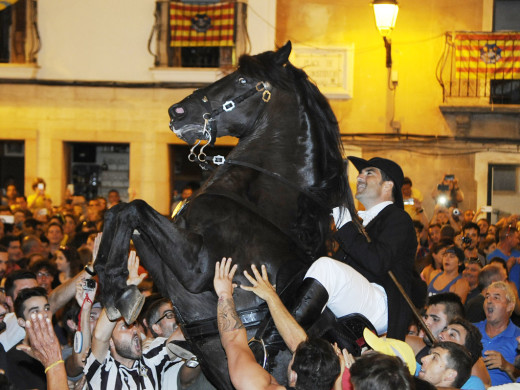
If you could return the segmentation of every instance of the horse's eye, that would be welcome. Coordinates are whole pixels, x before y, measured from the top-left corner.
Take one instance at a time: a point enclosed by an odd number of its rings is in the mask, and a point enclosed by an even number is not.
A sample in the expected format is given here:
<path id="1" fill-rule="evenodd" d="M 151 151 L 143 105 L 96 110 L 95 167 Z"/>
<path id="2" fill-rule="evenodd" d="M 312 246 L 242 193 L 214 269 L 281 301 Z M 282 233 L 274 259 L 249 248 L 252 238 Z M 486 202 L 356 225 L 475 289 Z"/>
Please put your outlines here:
<path id="1" fill-rule="evenodd" d="M 238 79 L 238 82 L 241 84 L 246 84 L 247 82 L 247 80 L 246 79 L 241 77 L 241 78 Z"/>

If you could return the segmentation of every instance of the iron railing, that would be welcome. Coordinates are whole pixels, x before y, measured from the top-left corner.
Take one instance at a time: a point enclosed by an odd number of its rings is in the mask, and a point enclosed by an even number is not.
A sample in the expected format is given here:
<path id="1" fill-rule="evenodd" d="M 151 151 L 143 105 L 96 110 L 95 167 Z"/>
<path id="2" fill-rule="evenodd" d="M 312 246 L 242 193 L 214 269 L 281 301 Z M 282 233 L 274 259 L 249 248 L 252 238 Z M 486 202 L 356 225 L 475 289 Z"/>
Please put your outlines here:
<path id="1" fill-rule="evenodd" d="M 444 103 L 450 98 L 476 98 L 498 104 L 520 104 L 520 32 L 476 32 L 459 31 L 455 32 L 447 32 L 444 50 L 436 70 L 436 76 L 443 90 L 443 97 Z"/>

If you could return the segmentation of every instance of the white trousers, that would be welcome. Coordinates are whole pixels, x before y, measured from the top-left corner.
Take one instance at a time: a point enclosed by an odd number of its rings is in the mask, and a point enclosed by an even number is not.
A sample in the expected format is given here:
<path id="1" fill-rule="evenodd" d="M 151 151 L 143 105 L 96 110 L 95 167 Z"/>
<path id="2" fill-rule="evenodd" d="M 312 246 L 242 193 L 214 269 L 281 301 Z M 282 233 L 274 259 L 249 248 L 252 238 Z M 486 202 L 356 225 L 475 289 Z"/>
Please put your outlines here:
<path id="1" fill-rule="evenodd" d="M 387 296 L 383 287 L 375 283 L 370 283 L 364 276 L 348 265 L 328 257 L 321 257 L 312 264 L 304 278 L 314 278 L 322 284 L 328 293 L 329 297 L 327 304 L 329 308 L 338 318 L 353 313 L 361 313 L 373 324 L 379 335 L 386 333 L 388 325 L 388 313 Z"/>

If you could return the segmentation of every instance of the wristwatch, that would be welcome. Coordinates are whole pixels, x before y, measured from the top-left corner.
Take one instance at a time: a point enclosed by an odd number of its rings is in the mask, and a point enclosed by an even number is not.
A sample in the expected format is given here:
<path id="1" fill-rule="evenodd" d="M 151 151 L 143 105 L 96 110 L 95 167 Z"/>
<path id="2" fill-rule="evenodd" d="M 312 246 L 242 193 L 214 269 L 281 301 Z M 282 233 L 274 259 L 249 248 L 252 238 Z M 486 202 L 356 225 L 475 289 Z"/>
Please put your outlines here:
<path id="1" fill-rule="evenodd" d="M 89 264 L 87 264 L 84 268 L 84 269 L 87 273 L 93 277 L 93 276 L 97 276 L 95 275 L 97 274 L 93 268 L 92 271 L 89 267 Z"/>

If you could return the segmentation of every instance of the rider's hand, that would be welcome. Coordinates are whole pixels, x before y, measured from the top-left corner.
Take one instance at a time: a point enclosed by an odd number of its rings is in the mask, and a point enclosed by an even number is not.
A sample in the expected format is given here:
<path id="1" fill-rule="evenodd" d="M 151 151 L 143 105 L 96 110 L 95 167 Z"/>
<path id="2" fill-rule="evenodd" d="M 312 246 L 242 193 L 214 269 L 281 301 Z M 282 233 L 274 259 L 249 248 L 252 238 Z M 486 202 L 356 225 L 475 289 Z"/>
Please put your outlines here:
<path id="1" fill-rule="evenodd" d="M 344 225 L 347 223 L 352 221 L 352 218 L 350 213 L 348 209 L 344 207 L 337 207 L 333 209 L 333 216 L 336 227 L 338 230 Z"/>
<path id="2" fill-rule="evenodd" d="M 214 288 L 216 293 L 219 298 L 227 297 L 228 298 L 232 297 L 233 290 L 236 285 L 232 283 L 233 278 L 237 268 L 236 264 L 231 268 L 232 259 L 230 258 L 227 259 L 224 257 L 221 262 L 216 262 L 215 269 L 214 284 Z"/>
<path id="3" fill-rule="evenodd" d="M 277 295 L 276 291 L 273 285 L 270 283 L 265 265 L 260 266 L 262 272 L 261 276 L 255 265 L 250 265 L 254 276 L 253 278 L 247 271 L 244 271 L 244 276 L 248 279 L 252 286 L 247 286 L 241 285 L 240 287 L 245 290 L 254 292 L 257 296 L 266 301 L 270 298 Z"/>

